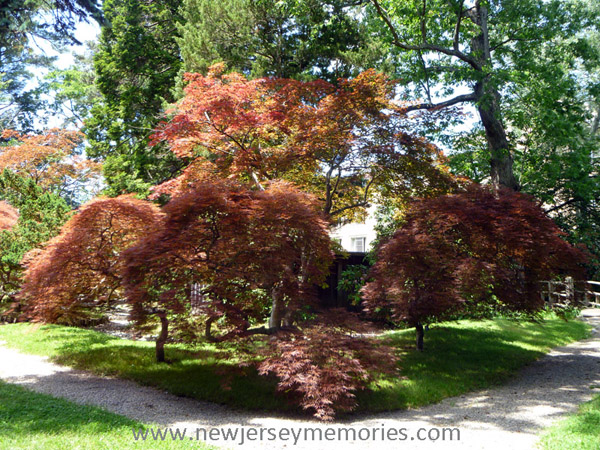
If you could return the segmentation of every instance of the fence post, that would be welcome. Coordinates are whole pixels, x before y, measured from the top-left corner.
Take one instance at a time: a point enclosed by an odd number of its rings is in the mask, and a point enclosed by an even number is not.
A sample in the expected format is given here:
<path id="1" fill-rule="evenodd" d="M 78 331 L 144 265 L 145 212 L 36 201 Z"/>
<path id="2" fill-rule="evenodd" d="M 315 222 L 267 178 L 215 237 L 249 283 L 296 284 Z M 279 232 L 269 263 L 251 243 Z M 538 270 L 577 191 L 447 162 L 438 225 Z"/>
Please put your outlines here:
<path id="1" fill-rule="evenodd" d="M 550 307 L 552 307 L 553 303 L 554 287 L 554 282 L 552 281 L 548 281 L 548 302 Z"/>
<path id="2" fill-rule="evenodd" d="M 566 296 L 565 298 L 572 303 L 574 302 L 574 298 L 575 294 L 574 289 L 574 282 L 573 278 L 569 276 L 570 277 L 566 277 L 565 282 L 565 292 Z"/>

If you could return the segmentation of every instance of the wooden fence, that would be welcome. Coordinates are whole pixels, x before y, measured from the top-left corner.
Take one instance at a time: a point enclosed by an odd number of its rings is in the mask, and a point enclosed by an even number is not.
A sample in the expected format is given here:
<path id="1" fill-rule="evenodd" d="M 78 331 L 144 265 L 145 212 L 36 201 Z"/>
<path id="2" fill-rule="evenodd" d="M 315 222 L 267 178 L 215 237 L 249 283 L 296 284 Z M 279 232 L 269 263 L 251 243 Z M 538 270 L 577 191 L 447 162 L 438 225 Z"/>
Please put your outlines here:
<path id="1" fill-rule="evenodd" d="M 580 305 L 588 308 L 595 307 L 600 307 L 600 282 L 594 281 L 575 281 L 571 278 L 567 278 L 563 281 L 543 281 L 541 294 L 543 299 L 547 302 L 549 306 L 557 306 Z"/>

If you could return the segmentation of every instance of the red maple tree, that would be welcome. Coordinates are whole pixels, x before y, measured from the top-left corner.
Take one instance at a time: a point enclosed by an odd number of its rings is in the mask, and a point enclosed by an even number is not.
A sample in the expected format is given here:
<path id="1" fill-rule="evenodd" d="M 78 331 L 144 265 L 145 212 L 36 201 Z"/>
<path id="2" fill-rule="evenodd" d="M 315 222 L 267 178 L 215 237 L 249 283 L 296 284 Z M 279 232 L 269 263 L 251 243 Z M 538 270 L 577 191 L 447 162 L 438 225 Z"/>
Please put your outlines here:
<path id="1" fill-rule="evenodd" d="M 417 190 L 422 194 L 446 192 L 454 186 L 454 181 L 440 163 L 444 157 L 436 147 L 424 139 L 415 137 L 407 131 L 409 119 L 400 107 L 394 103 L 394 83 L 385 76 L 369 69 L 351 80 L 340 80 L 338 88 L 323 81 L 303 82 L 287 79 L 265 78 L 249 80 L 237 73 L 225 74 L 223 65 L 212 67 L 208 75 L 186 74 L 185 95 L 172 111 L 172 117 L 154 136 L 154 142 L 166 141 L 175 154 L 190 163 L 181 176 L 155 188 L 155 195 L 173 193 L 179 188 L 202 178 L 207 172 L 254 183 L 260 188 L 268 180 L 283 179 L 291 181 L 305 191 L 315 194 L 322 202 L 322 210 L 330 217 L 349 216 L 367 206 L 378 189 L 384 188 L 398 196 L 407 196 Z"/>
<path id="2" fill-rule="evenodd" d="M 222 338 L 248 334 L 252 321 L 264 321 L 269 316 L 269 331 L 292 323 L 298 307 L 310 301 L 313 285 L 323 281 L 332 258 L 327 223 L 320 215 L 316 200 L 285 182 L 271 182 L 264 191 L 250 190 L 237 182 L 216 178 L 195 184 L 173 198 L 163 208 L 166 217 L 162 227 L 149 234 L 124 253 L 126 268 L 125 275 L 126 295 L 133 307 L 133 315 L 141 326 L 157 313 L 166 328 L 168 312 L 185 315 L 191 313 L 190 289 L 194 286 L 202 301 L 198 306 L 207 320 L 207 336 L 214 320 L 222 318 L 231 331 Z M 271 305 L 265 305 L 259 290 L 269 293 Z M 164 359 L 162 339 L 157 346 L 157 358 Z"/>
<path id="3" fill-rule="evenodd" d="M 77 131 L 58 129 L 54 128 L 44 133 L 33 133 L 25 134 L 12 130 L 3 130 L 1 137 L 8 142 L 0 148 L 0 172 L 6 169 L 12 170 L 20 176 L 31 179 L 39 186 L 46 190 L 51 190 L 61 193 L 69 192 L 98 175 L 100 168 L 99 164 L 87 159 L 76 151 L 83 140 L 83 134 Z"/>
<path id="4" fill-rule="evenodd" d="M 365 306 L 370 311 L 388 311 L 394 320 L 404 321 L 417 329 L 417 348 L 423 349 L 423 324 L 440 320 L 462 312 L 476 313 L 484 307 L 500 312 L 517 311 L 531 314 L 543 308 L 544 302 L 540 295 L 541 281 L 560 276 L 571 275 L 578 278 L 583 276 L 584 252 L 563 240 L 563 234 L 535 203 L 532 197 L 506 190 L 495 192 L 489 188 L 472 185 L 464 192 L 416 202 L 407 214 L 403 225 L 379 250 L 376 263 L 371 271 L 372 281 L 366 284 L 362 291 Z"/>
<path id="5" fill-rule="evenodd" d="M 46 322 L 72 324 L 86 319 L 91 311 L 99 305 L 108 303 L 121 288 L 122 282 L 122 265 L 120 254 L 159 223 L 161 219 L 161 214 L 158 208 L 149 202 L 137 199 L 131 196 L 123 196 L 115 198 L 98 198 L 82 206 L 70 220 L 63 226 L 59 235 L 49 241 L 42 250 L 36 250 L 35 255 L 26 256 L 27 266 L 21 291 L 18 296 L 25 304 L 26 315 L 32 319 Z"/>

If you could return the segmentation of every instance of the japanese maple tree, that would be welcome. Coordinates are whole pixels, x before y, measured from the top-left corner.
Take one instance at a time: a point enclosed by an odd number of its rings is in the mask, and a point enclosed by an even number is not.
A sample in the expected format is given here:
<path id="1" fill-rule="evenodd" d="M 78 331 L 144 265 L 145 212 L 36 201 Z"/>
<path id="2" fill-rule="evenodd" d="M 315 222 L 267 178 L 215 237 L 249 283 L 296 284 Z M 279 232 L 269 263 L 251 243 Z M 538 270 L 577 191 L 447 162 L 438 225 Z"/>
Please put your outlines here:
<path id="1" fill-rule="evenodd" d="M 5 201 L 0 201 L 0 230 L 9 230 L 17 223 L 19 215 L 18 210 L 13 207 Z"/>
<path id="2" fill-rule="evenodd" d="M 269 327 L 260 331 L 266 332 L 292 323 L 298 307 L 310 301 L 313 285 L 323 281 L 332 257 L 326 221 L 321 217 L 316 199 L 284 182 L 271 182 L 264 191 L 252 190 L 234 181 L 212 178 L 198 183 L 175 196 L 163 208 L 166 218 L 162 227 L 149 234 L 124 254 L 126 267 L 125 274 L 126 294 L 133 307 L 133 315 L 141 326 L 153 315 L 160 312 L 164 327 L 168 326 L 166 313 L 185 314 L 191 310 L 190 293 L 192 286 L 196 286 L 203 299 L 199 307 L 207 321 L 207 333 L 210 337 L 210 323 L 222 317 L 230 332 L 224 338 L 248 333 L 252 322 L 269 319 Z M 262 289 L 270 295 L 270 306 L 252 293 Z M 163 359 L 162 342 L 157 346 L 159 359 Z"/>
<path id="3" fill-rule="evenodd" d="M 122 286 L 122 267 L 121 252 L 130 246 L 159 223 L 162 215 L 157 207 L 149 202 L 129 196 L 122 196 L 115 198 L 98 198 L 82 206 L 72 218 L 64 225 L 59 235 L 49 241 L 43 249 L 31 257 L 24 275 L 24 281 L 19 297 L 25 304 L 26 315 L 33 320 L 54 323 L 76 323 L 86 318 L 89 312 L 99 305 L 108 303 Z"/>
<path id="4" fill-rule="evenodd" d="M 320 313 L 316 319 L 303 324 L 301 328 L 282 331 L 271 337 L 260 353 L 265 357 L 258 365 L 259 374 L 274 374 L 279 378 L 278 389 L 296 396 L 298 402 L 303 409 L 312 411 L 316 417 L 322 420 L 332 420 L 337 411 L 352 411 L 356 406 L 356 392 L 366 388 L 369 383 L 383 374 L 398 376 L 397 356 L 394 349 L 373 336 L 374 326 L 345 309 L 333 309 Z"/>
<path id="5" fill-rule="evenodd" d="M 351 80 L 340 80 L 337 87 L 322 80 L 303 82 L 289 79 L 267 78 L 249 80 L 237 73 L 225 73 L 222 65 L 212 66 L 208 75 L 186 74 L 185 95 L 171 112 L 172 116 L 154 136 L 154 142 L 166 141 L 175 154 L 190 163 L 181 176 L 156 188 L 154 193 L 171 193 L 183 184 L 194 182 L 204 172 L 212 172 L 224 177 L 233 176 L 261 187 L 267 180 L 280 179 L 292 181 L 303 190 L 315 194 L 322 202 L 322 210 L 331 217 L 349 216 L 368 205 L 376 191 L 384 186 L 393 190 L 395 195 L 408 195 L 416 190 L 435 193 L 447 192 L 454 182 L 440 164 L 444 157 L 435 146 L 407 131 L 410 122 L 400 106 L 394 103 L 394 83 L 383 75 L 369 69 Z"/>
<path id="6" fill-rule="evenodd" d="M 369 388 L 369 384 L 380 380 L 382 376 L 395 377 L 399 376 L 397 349 L 390 345 L 380 338 L 378 326 L 355 313 L 351 312 L 344 308 L 328 309 L 312 308 L 311 318 L 300 321 L 293 327 L 285 327 L 272 334 L 266 342 L 261 342 L 257 352 L 261 359 L 253 359 L 260 375 L 272 374 L 278 378 L 278 390 L 305 410 L 311 411 L 316 418 L 330 422 L 338 411 L 353 411 L 357 405 L 356 393 Z"/>
<path id="7" fill-rule="evenodd" d="M 44 133 L 35 133 L 25 134 L 11 130 L 4 130 L 1 138 L 7 142 L 0 147 L 0 171 L 8 169 L 20 176 L 31 179 L 44 190 L 54 192 L 64 196 L 73 196 L 76 189 L 81 188 L 83 184 L 98 175 L 100 168 L 98 164 L 85 158 L 77 150 L 83 139 L 83 135 L 77 131 L 58 129 L 51 129 Z"/>
<path id="8" fill-rule="evenodd" d="M 472 185 L 464 192 L 416 202 L 406 215 L 404 225 L 379 249 L 377 262 L 371 272 L 372 279 L 362 290 L 365 306 L 370 311 L 388 311 L 394 320 L 404 321 L 417 329 L 417 348 L 423 349 L 423 325 L 461 313 L 475 314 L 484 307 L 499 312 L 515 311 L 532 314 L 544 307 L 544 302 L 540 295 L 541 281 L 567 275 L 582 278 L 582 264 L 586 253 L 563 240 L 563 234 L 529 196 L 503 189 L 497 192 L 487 187 Z"/>

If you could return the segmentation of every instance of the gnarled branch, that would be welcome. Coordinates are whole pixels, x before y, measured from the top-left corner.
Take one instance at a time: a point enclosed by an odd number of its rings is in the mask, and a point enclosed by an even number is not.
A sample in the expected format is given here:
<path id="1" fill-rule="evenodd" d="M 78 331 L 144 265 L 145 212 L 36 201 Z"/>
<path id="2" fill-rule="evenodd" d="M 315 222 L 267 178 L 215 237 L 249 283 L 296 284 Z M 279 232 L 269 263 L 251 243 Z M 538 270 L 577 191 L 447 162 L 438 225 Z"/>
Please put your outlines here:
<path id="1" fill-rule="evenodd" d="M 371 2 L 390 31 L 393 39 L 393 44 L 405 50 L 420 51 L 429 51 L 438 52 L 446 55 L 455 57 L 465 62 L 475 69 L 480 71 L 482 68 L 478 61 L 471 56 L 455 49 L 450 49 L 437 45 L 425 42 L 421 45 L 413 45 L 403 42 L 384 8 L 380 4 L 378 0 L 371 0 Z"/>
<path id="2" fill-rule="evenodd" d="M 405 112 L 420 110 L 430 110 L 439 109 L 455 105 L 460 103 L 477 101 L 478 97 L 473 91 L 472 93 L 461 95 L 458 96 L 446 101 L 438 103 L 432 103 L 428 102 L 411 105 L 401 108 Z"/>

